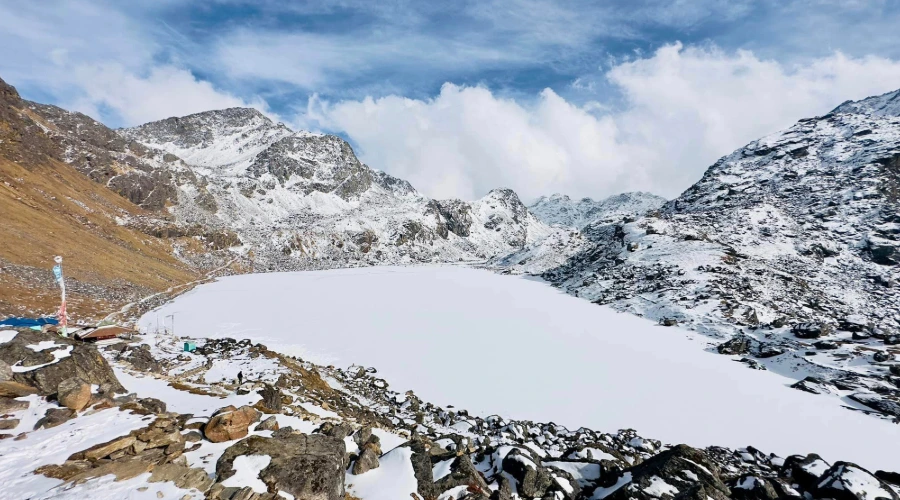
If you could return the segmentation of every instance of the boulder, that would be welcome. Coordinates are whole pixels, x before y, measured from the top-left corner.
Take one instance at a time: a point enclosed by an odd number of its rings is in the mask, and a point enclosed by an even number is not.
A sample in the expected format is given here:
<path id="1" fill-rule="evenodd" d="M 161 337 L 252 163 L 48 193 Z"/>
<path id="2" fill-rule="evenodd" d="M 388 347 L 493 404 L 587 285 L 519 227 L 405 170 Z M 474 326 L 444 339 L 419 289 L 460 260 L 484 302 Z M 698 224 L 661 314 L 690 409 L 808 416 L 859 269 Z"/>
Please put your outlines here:
<path id="1" fill-rule="evenodd" d="M 810 454 L 805 457 L 798 455 L 793 455 L 786 458 L 780 472 L 781 476 L 789 480 L 791 483 L 796 484 L 804 491 L 813 491 L 817 485 L 818 479 L 831 467 L 818 454 Z"/>
<path id="2" fill-rule="evenodd" d="M 468 455 L 463 454 L 454 459 L 450 466 L 450 473 L 439 479 L 436 483 L 437 491 L 443 492 L 461 486 L 467 486 L 470 491 L 478 491 L 485 492 L 490 491 L 485 479 L 479 471 L 473 465 Z"/>
<path id="3" fill-rule="evenodd" d="M 535 497 L 542 497 L 552 484 L 553 480 L 548 471 L 542 467 L 538 459 L 527 452 L 516 447 L 506 455 L 502 462 L 502 470 L 510 475 L 516 480 L 518 492 L 528 498 Z"/>
<path id="4" fill-rule="evenodd" d="M 263 481 L 270 491 L 282 491 L 300 499 L 333 500 L 344 500 L 345 446 L 343 440 L 329 436 L 313 434 L 290 434 L 279 439 L 251 436 L 238 442 L 226 449 L 216 464 L 216 482 L 221 483 L 236 473 L 233 464 L 237 457 L 247 455 L 267 455 L 272 458 L 269 463 L 259 474 L 259 479 Z"/>
<path id="5" fill-rule="evenodd" d="M 275 416 L 270 416 L 261 422 L 255 427 L 254 431 L 274 431 L 279 429 L 279 425 Z"/>
<path id="6" fill-rule="evenodd" d="M 9 364 L 1 360 L 0 361 L 0 381 L 5 381 L 12 380 L 13 376 L 12 370 Z"/>
<path id="7" fill-rule="evenodd" d="M 0 398 L 15 398 L 27 396 L 32 394 L 36 394 L 38 390 L 30 386 L 14 381 L 0 381 Z"/>
<path id="8" fill-rule="evenodd" d="M 35 423 L 34 430 L 37 430 L 43 428 L 51 428 L 62 424 L 76 416 L 76 412 L 74 410 L 67 408 L 52 408 L 47 410 L 44 416 Z"/>
<path id="9" fill-rule="evenodd" d="M 683 445 L 678 445 L 648 459 L 641 463 L 628 469 L 618 483 L 620 486 L 606 497 L 612 500 L 624 500 L 630 498 L 641 500 L 657 499 L 664 495 L 681 498 L 697 498 L 717 500 L 725 500 L 730 497 L 731 491 L 720 477 L 718 468 L 705 452 Z M 630 481 L 624 481 L 630 475 Z"/>
<path id="10" fill-rule="evenodd" d="M 217 412 L 209 421 L 204 428 L 204 435 L 210 441 L 215 443 L 244 438 L 248 435 L 250 425 L 259 421 L 260 417 L 259 411 L 249 406 L 244 406 L 239 409 L 231 409 L 232 407 Z"/>
<path id="11" fill-rule="evenodd" d="M 354 463 L 352 469 L 352 474 L 357 475 L 364 474 L 370 470 L 378 468 L 380 465 L 378 456 L 372 448 L 367 447 L 363 449 L 356 461 Z"/>
<path id="12" fill-rule="evenodd" d="M 349 423 L 342 422 L 338 424 L 335 424 L 331 422 L 325 422 L 317 429 L 314 432 L 341 439 L 344 439 L 349 436 L 354 431 Z"/>
<path id="13" fill-rule="evenodd" d="M 792 326 L 791 331 L 797 338 L 806 339 L 814 339 L 822 336 L 831 334 L 833 330 L 829 325 L 817 323 L 799 323 Z"/>
<path id="14" fill-rule="evenodd" d="M 751 474 L 744 474 L 728 483 L 731 489 L 731 497 L 736 500 L 775 500 L 779 498 L 779 494 L 768 479 Z"/>
<path id="15" fill-rule="evenodd" d="M 65 407 L 77 411 L 84 409 L 91 400 L 91 386 L 77 378 L 73 377 L 64 380 L 58 385 L 57 392 L 57 399 L 60 404 Z"/>
<path id="16" fill-rule="evenodd" d="M 283 405 L 281 391 L 270 384 L 265 384 L 264 388 L 258 392 L 262 398 L 260 402 L 264 410 L 268 413 L 280 413 Z"/>
<path id="17" fill-rule="evenodd" d="M 11 341 L 0 345 L 0 360 L 12 365 L 19 364 L 24 367 L 46 365 L 27 371 L 14 373 L 13 381 L 35 388 L 41 395 L 48 396 L 56 394 L 60 383 L 71 378 L 77 378 L 88 384 L 107 385 L 114 392 L 124 392 L 124 389 L 119 382 L 110 366 L 94 346 L 63 338 L 53 338 L 60 347 L 39 351 L 35 351 L 27 346 L 48 340 L 46 335 L 36 332 L 22 331 Z M 67 355 L 57 360 L 53 353 L 66 349 L 71 349 Z"/>
<path id="18" fill-rule="evenodd" d="M 720 354 L 731 355 L 738 355 L 747 354 L 750 352 L 751 344 L 751 339 L 744 335 L 736 335 L 729 340 L 717 346 L 717 350 Z"/>
<path id="19" fill-rule="evenodd" d="M 872 500 L 877 499 L 898 500 L 898 496 L 893 489 L 867 470 L 855 464 L 847 462 L 835 462 L 818 480 L 818 484 L 814 496 L 822 498 L 829 498 L 837 500 Z"/>
<path id="20" fill-rule="evenodd" d="M 20 422 L 20 419 L 0 419 L 0 430 L 11 430 L 16 428 Z"/>
<path id="21" fill-rule="evenodd" d="M 196 489 L 202 492 L 208 491 L 215 481 L 207 474 L 205 470 L 172 463 L 163 464 L 155 466 L 148 481 L 150 483 L 172 481 L 177 487 L 185 489 Z"/>
<path id="22" fill-rule="evenodd" d="M 890 361 L 894 359 L 894 355 L 887 351 L 878 351 L 873 354 L 873 360 L 876 362 L 885 362 Z"/>

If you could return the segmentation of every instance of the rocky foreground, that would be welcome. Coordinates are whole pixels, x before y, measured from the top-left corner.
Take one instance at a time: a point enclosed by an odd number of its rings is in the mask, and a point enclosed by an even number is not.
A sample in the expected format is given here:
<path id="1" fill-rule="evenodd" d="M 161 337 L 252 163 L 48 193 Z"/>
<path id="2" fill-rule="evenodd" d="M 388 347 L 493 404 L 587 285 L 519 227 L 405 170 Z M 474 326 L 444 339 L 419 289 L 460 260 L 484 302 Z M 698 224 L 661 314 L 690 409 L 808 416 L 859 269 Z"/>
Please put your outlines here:
<path id="1" fill-rule="evenodd" d="M 244 340 L 197 340 L 198 349 L 188 354 L 180 349 L 185 339 L 162 334 L 100 348 L 28 330 L 0 332 L 0 467 L 0 476 L 13 498 L 120 498 L 146 494 L 159 498 L 258 499 L 561 499 L 770 499 L 790 497 L 852 499 L 898 498 L 900 473 L 870 470 L 848 462 L 827 463 L 817 455 L 778 457 L 750 447 L 737 450 L 667 445 L 628 430 L 606 433 L 584 428 L 570 430 L 556 424 L 471 416 L 463 409 L 437 407 L 409 393 L 396 394 L 372 367 L 343 369 L 315 365 Z M 244 376 L 241 385 L 234 379 L 239 371 Z"/>

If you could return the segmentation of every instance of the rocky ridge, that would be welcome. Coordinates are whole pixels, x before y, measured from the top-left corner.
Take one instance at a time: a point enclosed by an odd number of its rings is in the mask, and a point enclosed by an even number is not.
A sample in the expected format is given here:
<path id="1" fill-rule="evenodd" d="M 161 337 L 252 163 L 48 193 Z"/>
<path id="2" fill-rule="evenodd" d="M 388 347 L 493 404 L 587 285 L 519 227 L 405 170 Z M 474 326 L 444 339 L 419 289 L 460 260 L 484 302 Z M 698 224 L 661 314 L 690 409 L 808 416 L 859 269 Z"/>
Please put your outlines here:
<path id="1" fill-rule="evenodd" d="M 267 500 L 288 496 L 334 500 L 393 494 L 396 498 L 443 499 L 544 499 L 789 498 L 896 499 L 900 487 L 895 472 L 873 472 L 846 462 L 827 463 L 815 454 L 781 458 L 750 447 L 737 450 L 670 445 L 640 436 L 630 429 L 608 434 L 585 428 L 571 430 L 555 424 L 513 420 L 498 416 L 476 417 L 459 408 L 434 406 L 411 393 L 395 393 L 373 368 L 355 366 L 345 369 L 317 365 L 271 351 L 262 345 L 230 339 L 193 339 L 159 335 L 102 348 L 115 371 L 162 382 L 178 395 L 176 408 L 190 401 L 246 401 L 243 406 L 226 406 L 205 415 L 179 413 L 164 401 L 142 398 L 142 393 L 116 397 L 112 392 L 92 394 L 89 405 L 77 410 L 57 409 L 56 405 L 27 396 L 0 400 L 7 414 L 0 424 L 18 435 L 16 442 L 41 439 L 42 434 L 63 423 L 72 426 L 103 414 L 125 421 L 131 415 L 144 416 L 130 431 L 80 450 L 71 450 L 67 460 L 40 464 L 35 473 L 58 480 L 57 485 L 33 498 L 49 498 L 61 491 L 78 487 L 83 495 L 115 490 L 120 496 L 157 487 L 158 497 Z M 39 407 L 55 422 L 58 412 L 68 411 L 60 423 L 23 430 L 19 422 L 29 407 Z M 3 360 L 26 354 L 19 347 L 42 341 L 37 333 L 21 332 L 9 342 L 0 344 Z M 199 346 L 193 353 L 179 352 L 178 347 L 189 339 Z M 241 384 L 220 375 L 239 371 L 245 376 Z M 116 482 L 97 479 L 112 474 Z"/>
<path id="2" fill-rule="evenodd" d="M 896 291 L 899 275 L 900 227 L 898 199 L 900 143 L 900 116 L 896 115 L 895 93 L 846 104 L 823 116 L 802 120 L 792 127 L 749 144 L 713 164 L 698 183 L 658 210 L 639 217 L 625 217 L 614 223 L 594 222 L 581 231 L 588 243 L 562 265 L 542 274 L 549 282 L 579 297 L 673 325 L 683 326 L 729 342 L 720 346 L 719 351 L 746 361 L 751 367 L 772 369 L 802 380 L 796 388 L 847 397 L 888 418 L 900 417 L 896 410 L 900 395 L 900 370 L 895 361 L 900 336 L 900 295 Z"/>

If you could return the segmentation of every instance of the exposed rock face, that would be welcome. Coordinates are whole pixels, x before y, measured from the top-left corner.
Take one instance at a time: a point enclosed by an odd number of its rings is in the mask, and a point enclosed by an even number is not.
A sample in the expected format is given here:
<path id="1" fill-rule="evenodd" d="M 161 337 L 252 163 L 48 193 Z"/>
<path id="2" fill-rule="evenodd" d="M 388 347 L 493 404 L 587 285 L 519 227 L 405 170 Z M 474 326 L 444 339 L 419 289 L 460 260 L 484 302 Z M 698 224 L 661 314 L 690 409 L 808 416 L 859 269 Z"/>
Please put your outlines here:
<path id="1" fill-rule="evenodd" d="M 204 428 L 205 437 L 210 441 L 215 443 L 239 439 L 247 436 L 249 432 L 249 426 L 260 420 L 260 412 L 254 408 L 249 406 L 244 406 L 238 409 L 231 407 L 227 407 L 220 410 L 211 418 Z"/>
<path id="2" fill-rule="evenodd" d="M 866 470 L 854 464 L 845 462 L 836 462 L 819 480 L 817 491 L 818 497 L 831 498 L 838 500 L 866 500 L 876 498 L 881 498 L 889 500 L 898 500 L 898 495 L 891 487 Z"/>
<path id="3" fill-rule="evenodd" d="M 235 474 L 233 466 L 235 459 L 240 456 L 251 455 L 266 455 L 272 458 L 269 463 L 258 475 L 271 491 L 283 491 L 299 498 L 314 500 L 344 500 L 344 458 L 346 451 L 343 440 L 323 435 L 289 434 L 278 439 L 251 436 L 227 448 L 216 464 L 216 481 L 220 483 Z"/>
<path id="4" fill-rule="evenodd" d="M 52 395 L 57 393 L 60 383 L 75 377 L 86 383 L 105 387 L 111 392 L 125 392 L 105 358 L 92 346 L 60 338 L 52 339 L 57 344 L 52 348 L 36 351 L 26 346 L 35 345 L 48 339 L 46 335 L 30 331 L 22 331 L 11 341 L 0 345 L 0 359 L 9 364 L 35 368 L 28 371 L 15 373 L 13 378 L 16 382 L 35 388 L 43 395 Z"/>

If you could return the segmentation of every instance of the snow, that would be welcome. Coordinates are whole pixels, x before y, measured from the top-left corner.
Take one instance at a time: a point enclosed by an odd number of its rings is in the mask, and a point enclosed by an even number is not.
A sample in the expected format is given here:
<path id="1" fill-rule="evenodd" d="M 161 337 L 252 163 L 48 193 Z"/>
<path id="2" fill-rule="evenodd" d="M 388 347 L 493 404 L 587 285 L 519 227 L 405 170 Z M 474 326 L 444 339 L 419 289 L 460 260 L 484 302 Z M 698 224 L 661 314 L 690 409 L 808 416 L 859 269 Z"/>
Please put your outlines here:
<path id="1" fill-rule="evenodd" d="M 126 371 L 117 365 L 113 365 L 116 376 L 122 384 L 128 391 L 137 393 L 139 397 L 152 397 L 166 401 L 168 411 L 192 414 L 196 417 L 203 416 L 209 417 L 215 410 L 231 405 L 238 407 L 245 405 L 251 405 L 261 398 L 255 391 L 245 395 L 232 394 L 226 397 L 219 397 L 194 394 L 171 387 L 166 381 L 149 376 L 134 375 Z"/>
<path id="2" fill-rule="evenodd" d="M 714 445 L 742 448 L 748 445 L 783 456 L 816 452 L 828 461 L 848 460 L 869 468 L 898 469 L 900 460 L 893 451 L 900 443 L 900 427 L 842 408 L 840 399 L 823 397 L 788 388 L 796 380 L 770 371 L 749 370 L 725 356 L 704 352 L 706 338 L 675 327 L 667 328 L 562 293 L 536 280 L 453 266 L 424 266 L 404 268 L 391 267 L 232 276 L 199 287 L 140 319 L 141 328 L 149 331 L 155 317 L 178 311 L 179 329 L 193 336 L 249 338 L 278 351 L 300 352 L 310 361 L 346 366 L 357 363 L 375 367 L 398 393 L 412 388 L 421 398 L 441 405 L 450 404 L 482 416 L 497 414 L 520 419 L 558 423 L 571 428 L 586 426 L 603 432 L 632 427 L 648 437 L 700 447 Z"/>
<path id="3" fill-rule="evenodd" d="M 657 476 L 653 476 L 649 479 L 650 483 L 643 491 L 649 495 L 660 499 L 663 495 L 675 496 L 679 493 L 678 489 L 661 478 Z"/>
<path id="4" fill-rule="evenodd" d="M 417 483 L 411 461 L 412 449 L 404 447 L 392 450 L 380 457 L 380 467 L 360 475 L 354 475 L 348 472 L 345 481 L 349 493 L 365 500 L 394 500 L 411 498 L 411 494 L 417 492 Z"/>
<path id="5" fill-rule="evenodd" d="M 16 336 L 18 332 L 14 330 L 4 330 L 0 332 L 0 343 L 5 343 L 10 341 Z"/>
<path id="6" fill-rule="evenodd" d="M 11 370 L 16 373 L 23 373 L 54 364 L 65 358 L 70 356 L 73 346 L 70 345 L 54 351 L 52 353 L 55 359 L 50 362 L 42 364 L 30 366 L 22 366 L 19 364 L 21 361 L 11 367 Z"/>
<path id="7" fill-rule="evenodd" d="M 141 416 L 112 409 L 92 413 L 88 412 L 55 427 L 29 432 L 26 439 L 18 441 L 11 439 L 0 440 L 0 482 L 3 486 L 3 498 L 94 498 L 103 499 L 124 498 L 123 496 L 109 493 L 84 495 L 75 494 L 59 496 L 60 492 L 55 489 L 62 481 L 32 474 L 34 470 L 42 465 L 63 463 L 72 453 L 110 440 L 147 425 Z M 31 407 L 13 413 L 13 418 L 22 419 L 17 429 L 30 430 L 49 408 L 57 408 L 55 404 L 46 402 L 37 395 L 19 399 L 29 401 Z M 187 492 L 182 491 L 178 498 Z"/>
<path id="8" fill-rule="evenodd" d="M 234 458 L 233 467 L 235 474 L 221 483 L 226 487 L 249 487 L 259 493 L 267 493 L 267 486 L 259 477 L 260 472 L 268 466 L 271 461 L 271 457 L 267 455 L 244 455 Z"/>
<path id="9" fill-rule="evenodd" d="M 52 348 L 58 346 L 65 347 L 61 344 L 58 344 L 54 341 L 42 341 L 37 344 L 27 345 L 26 347 L 33 350 L 33 351 L 38 352 Z"/>

